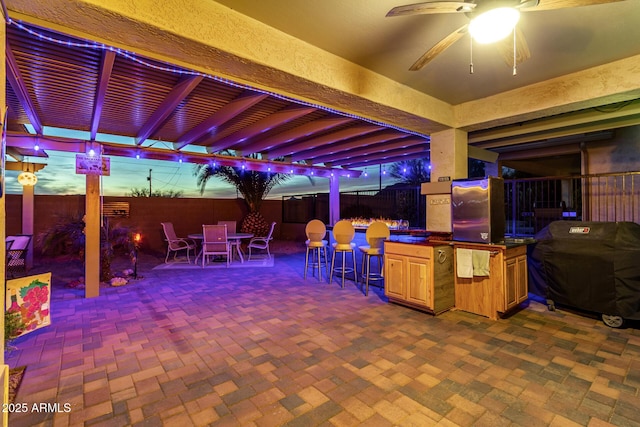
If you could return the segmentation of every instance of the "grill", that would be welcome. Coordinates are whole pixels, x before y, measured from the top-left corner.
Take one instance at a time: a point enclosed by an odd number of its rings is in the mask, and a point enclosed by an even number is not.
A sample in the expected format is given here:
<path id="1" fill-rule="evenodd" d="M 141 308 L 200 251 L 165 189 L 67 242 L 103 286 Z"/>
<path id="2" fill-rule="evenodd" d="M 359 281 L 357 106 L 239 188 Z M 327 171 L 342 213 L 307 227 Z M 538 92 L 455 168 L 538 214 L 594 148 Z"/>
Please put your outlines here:
<path id="1" fill-rule="evenodd" d="M 640 320 L 640 245 L 640 225 L 630 222 L 598 222 L 554 221 L 534 236 L 537 243 L 530 248 L 529 259 L 529 284 L 531 292 L 547 299 L 549 310 L 555 309 L 555 304 L 564 305 L 582 310 L 601 314 L 605 324 L 612 327 L 621 327 L 626 319 Z"/>

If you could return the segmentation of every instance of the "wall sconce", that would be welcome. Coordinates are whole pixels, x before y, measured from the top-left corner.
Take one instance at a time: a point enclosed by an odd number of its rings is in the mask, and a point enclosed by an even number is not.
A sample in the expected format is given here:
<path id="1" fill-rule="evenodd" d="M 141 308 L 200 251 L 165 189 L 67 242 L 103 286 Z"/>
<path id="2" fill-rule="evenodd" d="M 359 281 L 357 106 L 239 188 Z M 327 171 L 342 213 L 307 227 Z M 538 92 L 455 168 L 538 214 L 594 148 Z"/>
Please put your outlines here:
<path id="1" fill-rule="evenodd" d="M 35 174 L 29 170 L 31 165 L 27 164 L 27 170 L 22 172 L 18 175 L 17 180 L 21 185 L 26 186 L 35 186 L 38 180 Z"/>
<path id="2" fill-rule="evenodd" d="M 33 186 L 37 183 L 37 179 L 36 175 L 32 172 L 28 171 L 23 171 L 25 172 L 21 172 L 18 176 L 17 179 L 20 184 L 24 186 Z"/>

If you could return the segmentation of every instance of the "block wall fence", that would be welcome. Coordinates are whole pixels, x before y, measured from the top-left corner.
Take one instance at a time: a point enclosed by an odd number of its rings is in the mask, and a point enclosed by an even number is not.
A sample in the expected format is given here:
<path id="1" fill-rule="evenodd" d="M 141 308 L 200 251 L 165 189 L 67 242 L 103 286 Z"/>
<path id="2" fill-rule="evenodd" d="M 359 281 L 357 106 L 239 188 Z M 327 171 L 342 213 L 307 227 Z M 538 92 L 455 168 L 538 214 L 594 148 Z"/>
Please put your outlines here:
<path id="1" fill-rule="evenodd" d="M 153 197 L 149 198 L 105 196 L 102 202 L 129 202 L 129 217 L 108 218 L 112 225 L 118 224 L 130 227 L 143 235 L 141 250 L 162 253 L 167 250 L 160 222 L 173 222 L 175 230 L 178 236 L 201 232 L 203 224 L 214 224 L 219 220 L 237 220 L 239 227 L 248 210 L 243 199 L 170 198 Z M 81 217 L 85 211 L 85 195 L 36 195 L 34 202 L 34 231 L 35 253 L 39 252 L 38 237 L 60 221 L 72 217 Z M 282 200 L 264 200 L 260 211 L 267 221 L 277 223 L 274 233 L 274 238 L 282 240 L 295 240 L 304 241 L 304 224 L 282 224 Z M 22 233 L 22 196 L 9 194 L 6 197 L 6 235 Z"/>

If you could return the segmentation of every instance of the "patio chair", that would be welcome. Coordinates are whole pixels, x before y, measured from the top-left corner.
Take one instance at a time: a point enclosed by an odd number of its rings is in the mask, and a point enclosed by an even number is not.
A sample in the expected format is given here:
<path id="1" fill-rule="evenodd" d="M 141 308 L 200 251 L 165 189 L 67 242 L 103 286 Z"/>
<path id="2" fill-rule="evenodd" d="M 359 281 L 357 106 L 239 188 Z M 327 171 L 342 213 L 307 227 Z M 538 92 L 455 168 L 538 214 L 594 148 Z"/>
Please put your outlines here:
<path id="1" fill-rule="evenodd" d="M 208 256 L 218 255 L 219 256 L 225 256 L 227 267 L 229 266 L 231 254 L 229 241 L 227 239 L 227 225 L 203 225 L 202 259 L 202 267 L 204 267 Z"/>
<path id="2" fill-rule="evenodd" d="M 224 220 L 216 222 L 219 225 L 226 225 L 227 227 L 227 234 L 235 234 L 237 231 L 237 221 Z M 239 248 L 236 248 L 241 244 L 240 240 L 229 240 L 230 248 L 231 253 L 233 254 L 234 249 L 239 252 Z"/>
<path id="3" fill-rule="evenodd" d="M 390 238 L 390 231 L 388 226 L 384 222 L 378 221 L 373 223 L 367 228 L 366 235 L 366 240 L 368 245 L 359 246 L 359 249 L 363 255 L 362 260 L 361 272 L 364 279 L 365 295 L 368 295 L 370 280 L 383 280 L 383 275 L 384 241 Z M 378 262 L 378 273 L 371 273 L 371 258 L 376 258 Z"/>
<path id="4" fill-rule="evenodd" d="M 167 254 L 165 258 L 165 263 L 168 263 L 168 259 L 171 252 L 174 252 L 174 262 L 179 262 L 177 258 L 178 252 L 184 250 L 186 251 L 186 257 L 187 263 L 190 263 L 189 251 L 194 250 L 194 255 L 197 246 L 195 241 L 191 239 L 177 237 L 172 222 L 162 222 L 161 225 L 162 225 L 167 243 Z"/>
<path id="5" fill-rule="evenodd" d="M 6 241 L 7 248 L 6 273 L 11 275 L 11 277 L 15 277 L 15 273 L 19 271 L 23 272 L 25 275 L 27 272 L 27 256 L 32 236 L 30 235 L 16 235 L 12 236 L 7 236 Z"/>
<path id="6" fill-rule="evenodd" d="M 332 282 L 334 274 L 341 273 L 342 278 L 341 287 L 344 288 L 345 278 L 345 274 L 349 273 L 353 273 L 355 283 L 358 283 L 358 277 L 356 263 L 355 246 L 357 245 L 353 242 L 355 235 L 355 229 L 349 220 L 340 220 L 333 226 L 333 235 L 336 242 L 332 244 L 333 250 L 330 272 L 330 283 Z M 336 253 L 342 253 L 342 263 L 340 267 L 334 269 L 335 263 Z M 347 267 L 346 262 L 346 253 L 350 253 L 352 257 L 352 268 Z"/>
<path id="7" fill-rule="evenodd" d="M 248 260 L 251 260 L 252 253 L 252 249 L 266 250 L 268 258 L 271 258 L 270 250 L 269 246 L 271 240 L 273 240 L 272 236 L 275 228 L 276 222 L 272 222 L 268 235 L 263 237 L 254 237 L 249 241 L 248 248 L 249 253 Z"/>
<path id="8" fill-rule="evenodd" d="M 322 267 L 325 267 L 327 276 L 330 277 L 328 269 L 328 257 L 327 253 L 328 241 L 324 239 L 326 235 L 326 227 L 324 223 L 317 219 L 315 219 L 308 222 L 305 228 L 307 239 L 305 243 L 306 247 L 304 278 L 305 280 L 307 276 L 308 268 L 311 267 L 313 273 L 317 266 L 318 280 L 322 280 Z M 309 261 L 310 255 L 312 259 L 310 263 Z"/>

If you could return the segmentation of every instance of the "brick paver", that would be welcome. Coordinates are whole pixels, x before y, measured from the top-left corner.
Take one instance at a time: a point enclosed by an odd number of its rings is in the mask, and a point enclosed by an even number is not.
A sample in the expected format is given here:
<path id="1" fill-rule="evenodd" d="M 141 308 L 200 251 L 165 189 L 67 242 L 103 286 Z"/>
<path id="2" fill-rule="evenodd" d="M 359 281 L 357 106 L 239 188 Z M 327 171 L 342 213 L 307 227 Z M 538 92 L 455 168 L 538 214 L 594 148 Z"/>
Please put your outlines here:
<path id="1" fill-rule="evenodd" d="M 84 299 L 81 291 L 54 284 L 51 305 L 52 325 L 17 340 L 18 349 L 6 358 L 10 366 L 28 366 L 16 400 L 21 403 L 71 403 L 71 413 L 11 413 L 10 426 L 88 425 L 93 426 L 162 425 L 173 426 L 275 426 L 432 425 L 455 426 L 610 426 L 640 425 L 640 333 L 637 325 L 617 330 L 604 326 L 598 319 L 568 311 L 549 312 L 541 302 L 532 301 L 520 310 L 497 322 L 465 312 L 449 311 L 436 317 L 387 302 L 377 287 L 366 297 L 351 281 L 347 287 L 303 279 L 304 253 L 287 255 L 277 254 L 274 268 L 151 271 L 150 266 L 139 266 L 144 278 L 118 288 L 102 287 L 100 298 Z"/>

